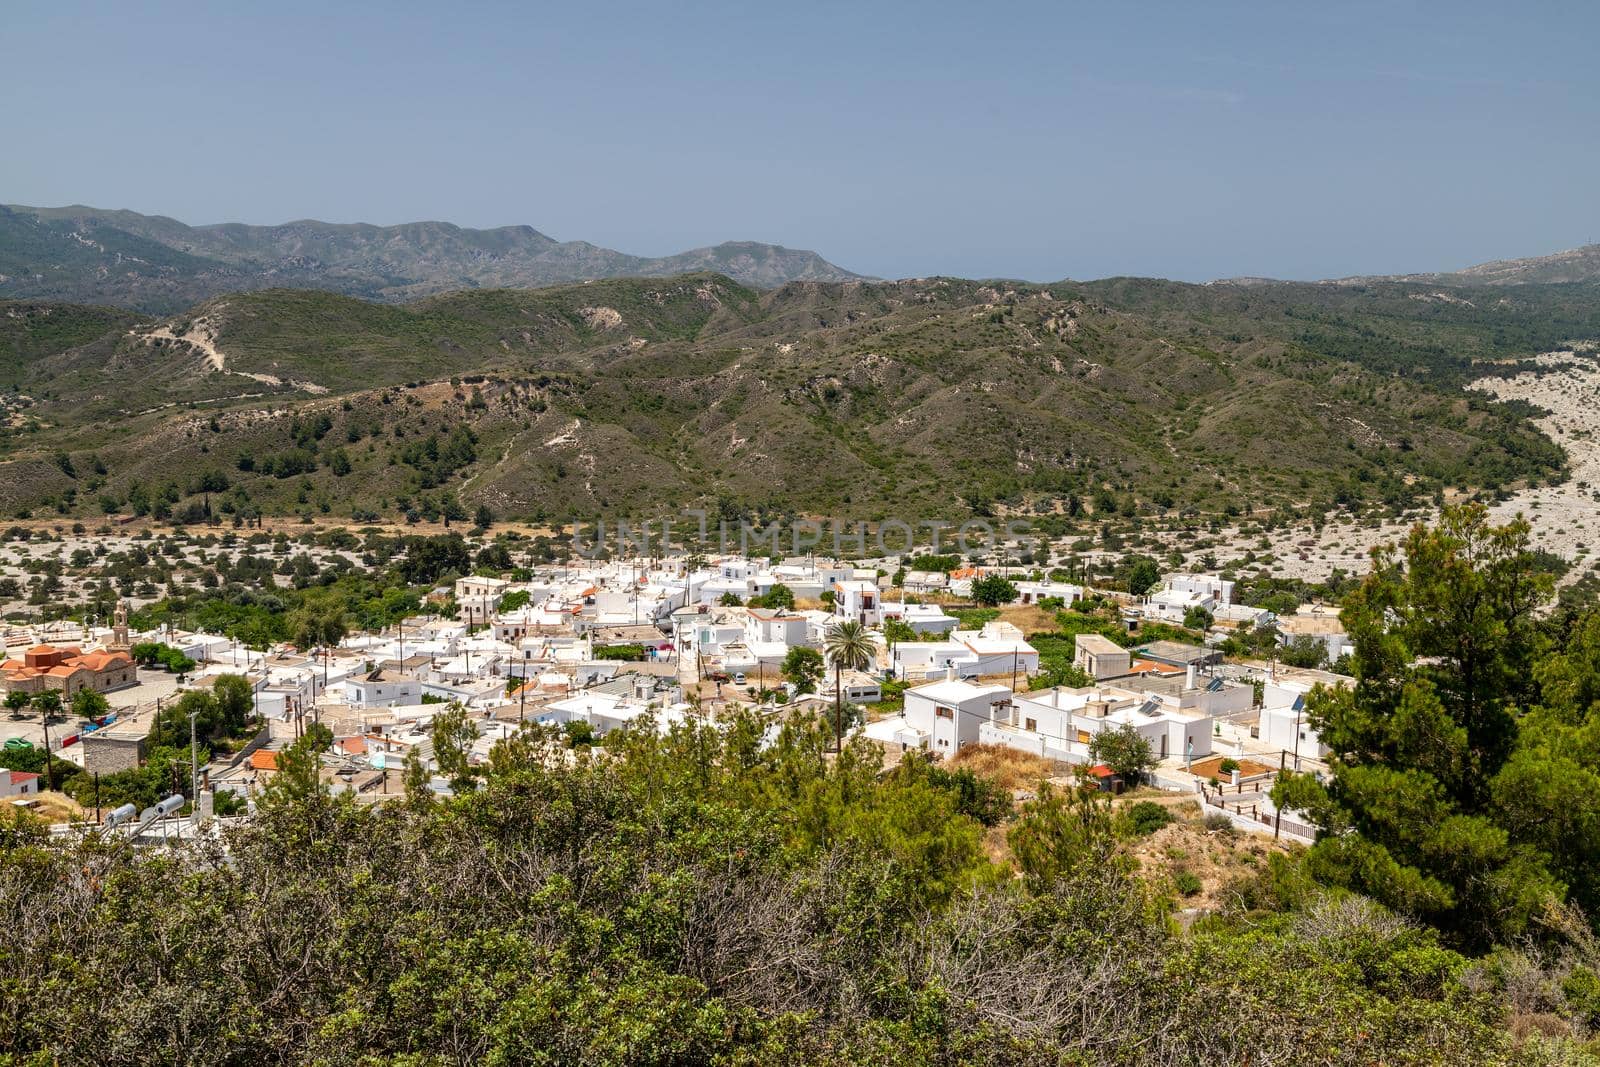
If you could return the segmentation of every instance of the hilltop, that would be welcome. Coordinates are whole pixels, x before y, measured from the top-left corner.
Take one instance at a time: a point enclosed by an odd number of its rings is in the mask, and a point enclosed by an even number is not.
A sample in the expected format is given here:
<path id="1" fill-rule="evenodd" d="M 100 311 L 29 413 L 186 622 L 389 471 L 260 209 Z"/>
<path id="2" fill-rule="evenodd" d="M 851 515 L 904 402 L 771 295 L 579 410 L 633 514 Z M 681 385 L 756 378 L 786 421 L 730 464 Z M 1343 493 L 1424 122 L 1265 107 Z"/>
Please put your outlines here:
<path id="1" fill-rule="evenodd" d="M 1565 457 L 1528 419 L 1536 411 L 1462 388 L 1487 372 L 1516 373 L 1521 355 L 1552 349 L 1561 336 L 1600 336 L 1600 300 L 1562 287 L 1528 287 L 1496 306 L 1471 289 L 1454 302 L 1431 301 L 1418 287 L 1196 286 L 1136 279 L 1039 287 L 937 278 L 886 283 L 796 282 L 765 292 L 707 272 L 663 280 L 622 279 L 531 290 L 466 290 L 393 305 L 319 291 L 281 289 L 229 294 L 165 318 L 39 302 L 0 304 L 1 393 L 11 426 L 0 440 L 0 513 L 303 513 L 373 519 L 487 506 L 497 514 L 538 519 L 653 514 L 702 503 L 730 513 L 939 516 L 974 514 L 1236 515 L 1245 510 L 1411 502 L 1451 487 L 1491 488 L 1563 476 Z"/>
<path id="2" fill-rule="evenodd" d="M 1459 271 L 1371 277 L 1355 277 L 1335 280 L 1335 284 L 1367 284 L 1373 282 L 1407 282 L 1459 286 L 1466 285 L 1499 286 L 1580 283 L 1600 280 L 1600 243 L 1542 256 L 1492 261 L 1469 267 Z"/>
<path id="3" fill-rule="evenodd" d="M 35 298 L 107 304 L 166 314 L 223 293 L 287 286 L 328 290 L 378 301 L 397 302 L 463 288 L 533 287 L 625 276 L 652 277 L 713 270 L 753 287 L 772 288 L 796 280 L 841 281 L 859 278 L 812 252 L 753 242 L 730 242 L 659 258 L 634 256 L 580 241 L 560 242 L 526 225 L 477 230 L 434 221 L 382 226 L 301 220 L 272 227 L 236 223 L 191 227 L 171 218 L 81 206 L 46 208 L 0 205 L 0 297 Z"/>

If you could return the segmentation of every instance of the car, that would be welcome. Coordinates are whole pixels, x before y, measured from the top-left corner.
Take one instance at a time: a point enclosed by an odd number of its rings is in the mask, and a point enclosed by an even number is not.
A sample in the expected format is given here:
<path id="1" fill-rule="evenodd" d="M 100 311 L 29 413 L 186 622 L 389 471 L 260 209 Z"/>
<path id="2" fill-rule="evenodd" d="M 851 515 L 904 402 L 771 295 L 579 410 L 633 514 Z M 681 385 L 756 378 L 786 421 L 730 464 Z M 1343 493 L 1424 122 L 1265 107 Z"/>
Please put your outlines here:
<path id="1" fill-rule="evenodd" d="M 742 672 L 738 672 L 733 675 L 732 681 L 736 685 L 745 685 L 747 680 L 746 675 Z"/>
<path id="2" fill-rule="evenodd" d="M 6 740 L 3 747 L 7 750 L 18 750 L 31 749 L 33 746 L 32 742 L 24 738 L 15 736 Z"/>

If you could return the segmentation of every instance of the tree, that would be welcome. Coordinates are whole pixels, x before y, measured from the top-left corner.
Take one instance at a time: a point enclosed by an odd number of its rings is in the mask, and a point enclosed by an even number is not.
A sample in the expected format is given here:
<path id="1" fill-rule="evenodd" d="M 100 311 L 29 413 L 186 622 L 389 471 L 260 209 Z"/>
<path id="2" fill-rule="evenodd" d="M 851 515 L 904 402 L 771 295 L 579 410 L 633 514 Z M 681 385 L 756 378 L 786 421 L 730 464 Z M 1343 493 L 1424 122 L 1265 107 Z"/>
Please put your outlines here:
<path id="1" fill-rule="evenodd" d="M 295 644 L 303 650 L 315 647 L 335 647 L 343 640 L 348 631 L 343 606 L 335 605 L 319 609 L 308 609 L 300 614 L 291 624 Z"/>
<path id="2" fill-rule="evenodd" d="M 304 735 L 277 755 L 275 771 L 263 789 L 262 803 L 264 807 L 290 810 L 315 800 L 325 799 L 331 794 L 327 785 L 321 778 L 321 754 L 331 746 L 332 736 L 328 728 L 319 723 L 312 723 Z"/>
<path id="3" fill-rule="evenodd" d="M 1184 628 L 1195 630 L 1204 631 L 1209 629 L 1214 620 L 1212 613 L 1203 607 L 1196 605 L 1186 610 L 1183 621 Z"/>
<path id="4" fill-rule="evenodd" d="M 789 649 L 781 666 L 782 675 L 794 685 L 798 693 L 814 693 L 824 671 L 823 655 L 817 650 L 806 646 L 795 646 Z"/>
<path id="5" fill-rule="evenodd" d="M 109 712 L 109 703 L 103 695 L 94 689 L 84 686 L 72 697 L 72 713 L 81 719 L 90 720 L 98 719 Z"/>
<path id="6" fill-rule="evenodd" d="M 211 689 L 216 703 L 219 730 L 223 736 L 238 737 L 245 733 L 255 709 L 254 687 L 246 677 L 234 674 L 224 674 L 216 678 Z"/>
<path id="7" fill-rule="evenodd" d="M 883 630 L 887 645 L 891 649 L 897 644 L 904 641 L 915 641 L 918 635 L 912 627 L 901 619 L 896 618 L 884 621 Z"/>
<path id="8" fill-rule="evenodd" d="M 843 723 L 842 690 L 842 670 L 865 670 L 876 659 L 876 643 L 868 629 L 854 619 L 833 625 L 825 634 L 824 651 L 826 658 L 832 664 L 835 675 L 835 745 L 842 747 Z"/>
<path id="9" fill-rule="evenodd" d="M 38 710 L 47 722 L 58 716 L 62 708 L 62 699 L 60 691 L 54 690 L 43 690 L 32 695 L 31 702 L 34 708 Z"/>
<path id="10" fill-rule="evenodd" d="M 1130 593 L 1136 596 L 1143 596 L 1160 581 L 1160 572 L 1158 562 L 1145 555 L 1134 555 L 1124 559 L 1119 569 L 1121 578 Z"/>
<path id="11" fill-rule="evenodd" d="M 1108 798 L 1103 801 L 1089 788 L 1058 789 L 1045 781 L 1034 799 L 1027 802 L 1007 838 L 1031 891 L 1042 894 L 1048 892 L 1054 884 L 1085 868 L 1113 863 L 1115 844 L 1114 824 Z"/>
<path id="12" fill-rule="evenodd" d="M 430 729 L 435 761 L 441 774 L 450 780 L 452 790 L 459 793 L 471 791 L 476 785 L 469 759 L 472 745 L 479 735 L 476 725 L 472 721 L 465 707 L 453 701 L 446 709 L 435 714 Z"/>
<path id="13" fill-rule="evenodd" d="M 755 599 L 754 606 L 777 610 L 792 610 L 795 605 L 795 598 L 791 588 L 782 583 L 775 583 L 766 594 Z"/>
<path id="14" fill-rule="evenodd" d="M 1286 665 L 1299 668 L 1320 668 L 1327 665 L 1326 645 L 1316 637 L 1311 635 L 1298 635 L 1278 650 L 1278 658 Z"/>
<path id="15" fill-rule="evenodd" d="M 7 692 L 3 705 L 12 713 L 13 718 L 18 717 L 21 711 L 31 705 L 32 695 L 19 689 L 12 689 Z"/>
<path id="16" fill-rule="evenodd" d="M 728 592 L 721 595 L 719 599 L 719 605 L 727 607 L 736 607 L 740 606 L 744 603 L 736 593 Z"/>
<path id="17" fill-rule="evenodd" d="M 1307 855 L 1308 868 L 1317 879 L 1370 895 L 1390 907 L 1436 923 L 1465 943 L 1477 945 L 1520 935 L 1562 892 L 1549 853 L 1527 846 L 1538 839 L 1523 762 L 1507 767 L 1519 745 L 1518 710 L 1539 701 L 1539 661 L 1549 649 L 1534 614 L 1552 587 L 1530 549 L 1528 524 L 1523 519 L 1493 527 L 1483 506 L 1446 507 L 1436 528 L 1415 526 L 1401 545 L 1374 550 L 1372 571 L 1348 599 L 1340 616 L 1353 644 L 1354 688 L 1318 688 L 1307 697 L 1306 718 L 1331 751 L 1332 782 L 1325 784 L 1307 775 L 1290 777 L 1273 790 L 1276 804 L 1305 811 L 1323 833 Z M 1557 773 L 1549 783 L 1559 796 L 1569 776 Z M 1560 818 L 1560 807 L 1537 818 Z"/>
<path id="18" fill-rule="evenodd" d="M 1101 730 L 1092 737 L 1089 744 L 1089 757 L 1093 762 L 1104 764 L 1127 783 L 1137 784 L 1156 765 L 1151 743 L 1131 725 L 1119 724 Z"/>
<path id="19" fill-rule="evenodd" d="M 976 603 L 985 607 L 995 607 L 1013 602 L 1020 596 L 1016 585 L 1001 575 L 986 575 L 973 580 L 971 586 L 971 596 Z"/>

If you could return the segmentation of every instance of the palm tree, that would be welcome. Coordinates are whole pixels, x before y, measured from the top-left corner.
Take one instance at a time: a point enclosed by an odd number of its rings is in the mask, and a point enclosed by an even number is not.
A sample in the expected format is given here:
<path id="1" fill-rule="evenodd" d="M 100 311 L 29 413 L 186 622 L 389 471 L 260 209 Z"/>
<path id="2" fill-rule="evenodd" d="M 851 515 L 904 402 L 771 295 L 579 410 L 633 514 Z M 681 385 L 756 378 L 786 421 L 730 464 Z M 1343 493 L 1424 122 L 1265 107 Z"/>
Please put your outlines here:
<path id="1" fill-rule="evenodd" d="M 41 712 L 43 732 L 46 779 L 46 789 L 54 790 L 53 762 L 50 742 L 49 725 L 51 718 L 62 709 L 61 693 L 54 690 L 44 690 L 32 695 L 31 704 Z"/>
<path id="2" fill-rule="evenodd" d="M 835 710 L 836 748 L 842 749 L 842 670 L 847 668 L 857 670 L 864 670 L 874 661 L 876 654 L 876 645 L 869 632 L 860 622 L 850 620 L 835 625 L 826 632 L 824 651 L 835 670 L 836 705 Z"/>

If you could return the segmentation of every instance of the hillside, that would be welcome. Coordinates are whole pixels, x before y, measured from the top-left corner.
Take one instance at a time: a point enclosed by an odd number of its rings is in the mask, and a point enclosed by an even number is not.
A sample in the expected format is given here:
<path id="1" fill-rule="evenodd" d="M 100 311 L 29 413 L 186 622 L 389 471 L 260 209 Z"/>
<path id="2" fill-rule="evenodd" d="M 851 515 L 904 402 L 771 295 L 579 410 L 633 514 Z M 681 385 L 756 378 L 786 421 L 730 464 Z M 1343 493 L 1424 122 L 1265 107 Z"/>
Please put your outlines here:
<path id="1" fill-rule="evenodd" d="M 1592 323 L 1600 302 L 1570 303 L 1563 319 L 1539 300 L 1496 311 L 1311 286 L 1263 290 L 1139 281 L 1003 287 L 946 278 L 877 284 L 797 282 L 763 293 L 715 274 L 659 280 L 625 279 L 533 290 L 466 290 L 393 306 L 307 289 L 232 293 L 170 318 L 133 321 L 117 313 L 54 305 L 50 315 L 83 325 L 48 344 L 30 340 L 3 398 L 12 424 L 0 441 L 0 514 L 136 512 L 315 513 L 371 519 L 487 505 L 499 515 L 531 518 L 657 515 L 700 503 L 735 513 L 934 517 L 1009 513 L 1234 514 L 1244 508 L 1413 500 L 1448 486 L 1489 487 L 1560 476 L 1564 456 L 1516 409 L 1459 388 L 1476 360 L 1509 370 L 1558 326 Z M 8 322 L 47 306 L 0 303 Z"/>
<path id="2" fill-rule="evenodd" d="M 1333 284 L 1369 284 L 1373 282 L 1413 282 L 1438 285 L 1463 286 L 1510 286 L 1534 284 L 1560 284 L 1600 281 L 1600 243 L 1585 246 L 1542 256 L 1490 261 L 1458 271 L 1336 279 Z"/>
<path id="3" fill-rule="evenodd" d="M 753 287 L 772 288 L 794 280 L 843 281 L 860 277 L 827 262 L 815 253 L 753 242 L 731 242 L 658 258 L 633 256 L 579 241 L 561 243 L 525 225 L 478 231 L 440 222 L 416 222 L 397 226 L 345 225 L 305 220 L 274 226 L 227 224 L 192 227 L 169 218 L 85 207 L 39 208 L 0 205 L 0 296 L 102 303 L 168 314 L 222 293 L 288 286 L 328 290 L 380 301 L 396 302 L 463 288 L 533 287 L 625 276 L 655 277 L 714 270 Z"/>

